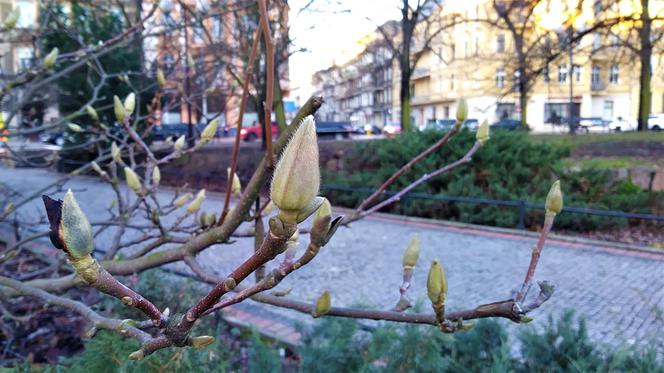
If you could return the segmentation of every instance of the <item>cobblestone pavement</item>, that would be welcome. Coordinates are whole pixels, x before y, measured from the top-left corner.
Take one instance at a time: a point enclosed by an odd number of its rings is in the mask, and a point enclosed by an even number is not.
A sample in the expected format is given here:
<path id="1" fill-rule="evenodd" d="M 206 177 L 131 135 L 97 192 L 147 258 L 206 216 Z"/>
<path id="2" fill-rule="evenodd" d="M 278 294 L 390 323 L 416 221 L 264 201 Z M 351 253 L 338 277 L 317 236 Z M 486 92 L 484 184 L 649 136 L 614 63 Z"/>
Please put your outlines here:
<path id="1" fill-rule="evenodd" d="M 438 257 L 445 267 L 449 284 L 447 310 L 460 309 L 509 298 L 523 279 L 535 239 L 515 233 L 501 233 L 475 228 L 462 228 L 433 224 L 408 222 L 398 218 L 375 217 L 354 223 L 350 229 L 342 227 L 314 261 L 286 278 L 277 289 L 293 288 L 290 297 L 313 302 L 323 290 L 330 290 L 333 305 L 389 308 L 396 302 L 401 278 L 401 256 L 412 235 L 419 234 L 422 246 L 419 264 L 416 269 L 410 295 L 427 307 L 425 284 L 429 262 Z M 660 352 L 664 352 L 664 254 L 653 254 L 594 244 L 550 240 L 544 249 L 535 280 L 548 280 L 557 287 L 552 299 L 530 315 L 536 318 L 532 325 L 545 326 L 549 314 L 559 314 L 568 308 L 587 319 L 589 335 L 598 342 L 616 345 L 639 343 L 657 344 Z M 210 248 L 200 255 L 201 262 L 212 271 L 225 274 L 250 254 L 253 244 L 251 239 L 239 238 L 232 244 Z M 77 178 L 67 185 L 76 190 L 83 209 L 90 215 L 102 214 L 112 199 L 112 193 L 108 188 L 91 178 Z M 48 171 L 0 168 L 0 180 L 24 191 L 35 190 L 57 175 Z M 263 306 L 278 315 L 307 322 L 312 319 L 308 316 L 268 306 Z M 208 211 L 220 211 L 220 199 L 213 197 L 207 200 L 204 209 Z M 39 204 L 21 208 L 21 213 L 30 214 L 40 210 Z M 111 231 L 98 238 L 97 243 L 101 248 L 109 242 Z M 524 326 L 509 325 L 509 331 Z M 169 192 L 164 192 L 161 198 L 169 198 Z"/>

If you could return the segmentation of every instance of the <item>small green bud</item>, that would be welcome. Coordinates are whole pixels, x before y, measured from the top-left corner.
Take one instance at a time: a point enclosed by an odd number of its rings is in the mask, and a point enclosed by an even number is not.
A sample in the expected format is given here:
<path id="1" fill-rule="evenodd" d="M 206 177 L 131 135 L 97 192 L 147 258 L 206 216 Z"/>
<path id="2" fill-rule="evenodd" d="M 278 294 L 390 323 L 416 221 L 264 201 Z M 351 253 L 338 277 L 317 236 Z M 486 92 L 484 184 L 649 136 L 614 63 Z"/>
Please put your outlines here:
<path id="1" fill-rule="evenodd" d="M 121 156 L 121 152 L 118 146 L 115 142 L 112 142 L 111 147 L 111 151 L 112 159 L 118 164 L 123 164 L 123 162 Z"/>
<path id="2" fill-rule="evenodd" d="M 92 229 L 90 223 L 78 204 L 71 190 L 67 190 L 62 201 L 56 201 L 47 196 L 43 196 L 43 198 L 50 226 L 50 238 L 55 247 L 65 252 L 72 261 L 78 261 L 91 255 L 93 248 L 93 238 Z"/>
<path id="3" fill-rule="evenodd" d="M 186 193 L 174 200 L 173 205 L 177 208 L 181 207 L 193 198 L 193 194 L 191 193 Z"/>
<path id="4" fill-rule="evenodd" d="M 486 143 L 489 139 L 489 126 L 488 121 L 484 120 L 478 129 L 476 133 L 476 141 L 482 144 Z"/>
<path id="5" fill-rule="evenodd" d="M 185 142 L 185 135 L 182 135 L 176 140 L 174 144 L 174 148 L 176 151 L 180 151 L 184 146 Z"/>
<path id="6" fill-rule="evenodd" d="M 46 55 L 43 61 L 43 66 L 45 69 L 49 69 L 53 67 L 55 64 L 57 60 L 59 53 L 59 48 L 55 47 Z"/>
<path id="7" fill-rule="evenodd" d="M 9 202 L 5 207 L 3 212 L 4 214 L 8 214 L 14 211 L 15 210 L 15 206 L 13 202 Z"/>
<path id="8" fill-rule="evenodd" d="M 218 120 L 213 120 L 208 124 L 202 132 L 201 135 L 201 139 L 203 143 L 207 143 L 211 141 L 215 136 L 217 131 L 218 124 Z"/>
<path id="9" fill-rule="evenodd" d="M 320 185 L 319 154 L 314 118 L 309 116 L 304 119 L 284 150 L 274 172 L 271 188 L 271 199 L 280 210 L 295 214 L 299 211 L 308 207 L 318 192 Z"/>
<path id="10" fill-rule="evenodd" d="M 192 347 L 200 349 L 200 348 L 204 348 L 212 344 L 215 340 L 215 338 L 211 336 L 196 336 L 198 337 L 193 337 L 189 338 L 190 343 Z"/>
<path id="11" fill-rule="evenodd" d="M 442 267 L 437 259 L 432 262 L 428 275 L 427 284 L 427 290 L 428 296 L 432 303 L 436 305 L 444 303 L 448 288 L 447 287 L 447 282 L 445 273 Z"/>
<path id="12" fill-rule="evenodd" d="M 161 175 L 160 170 L 158 166 L 156 166 L 153 168 L 152 175 L 152 182 L 154 186 L 158 186 L 160 182 L 161 178 Z"/>
<path id="13" fill-rule="evenodd" d="M 160 223 L 160 216 L 158 210 L 153 208 L 151 211 L 150 216 L 152 221 L 155 225 L 159 225 Z"/>
<path id="14" fill-rule="evenodd" d="M 128 186 L 131 189 L 137 194 L 140 194 L 142 189 L 142 185 L 138 176 L 130 167 L 124 167 L 125 178 Z"/>
<path id="15" fill-rule="evenodd" d="M 97 112 L 92 106 L 88 105 L 86 106 L 86 110 L 88 114 L 94 121 L 98 121 L 99 117 Z"/>
<path id="16" fill-rule="evenodd" d="M 9 29 L 13 29 L 16 25 L 19 19 L 20 15 L 20 8 L 16 7 L 9 14 L 5 19 L 3 23 L 6 28 Z"/>
<path id="17" fill-rule="evenodd" d="M 159 85 L 160 88 L 164 88 L 164 87 L 166 84 L 166 79 L 164 73 L 161 69 L 157 69 L 156 78 L 157 76 L 157 81 Z"/>
<path id="18" fill-rule="evenodd" d="M 311 242 L 321 246 L 325 245 L 330 228 L 331 224 L 331 206 L 328 200 L 324 198 L 323 202 L 320 206 L 316 212 L 310 232 Z"/>
<path id="19" fill-rule="evenodd" d="M 545 208 L 547 212 L 560 213 L 563 207 L 563 197 L 560 186 L 560 181 L 558 180 L 553 183 L 547 196 L 545 204 Z"/>
<path id="20" fill-rule="evenodd" d="M 118 96 L 114 96 L 114 110 L 116 118 L 121 124 L 125 122 L 126 114 L 126 110 L 123 103 L 122 102 Z"/>
<path id="21" fill-rule="evenodd" d="M 241 183 L 239 178 L 237 172 L 233 174 L 232 184 L 232 188 L 231 189 L 232 195 L 239 196 L 241 195 Z M 227 167 L 227 180 L 230 179 L 231 169 Z"/>
<path id="22" fill-rule="evenodd" d="M 411 268 L 415 267 L 419 256 L 420 248 L 420 240 L 418 235 L 415 235 L 410 242 L 404 253 L 402 262 L 404 268 Z"/>
<path id="23" fill-rule="evenodd" d="M 202 204 L 205 199 L 205 189 L 201 189 L 198 193 L 194 199 L 187 208 L 187 213 L 192 214 L 196 213 L 200 208 Z"/>
<path id="24" fill-rule="evenodd" d="M 80 133 L 84 132 L 84 130 L 80 125 L 73 123 L 68 123 L 67 126 L 69 130 L 73 132 Z"/>
<path id="25" fill-rule="evenodd" d="M 92 169 L 96 172 L 101 176 L 102 176 L 106 175 L 106 172 L 102 170 L 102 169 L 97 162 L 93 161 L 92 160 L 91 165 Z"/>
<path id="26" fill-rule="evenodd" d="M 460 98 L 457 103 L 456 120 L 456 124 L 457 128 L 463 124 L 467 118 L 468 112 L 468 108 L 466 100 L 464 98 Z"/>
<path id="27" fill-rule="evenodd" d="M 199 223 L 201 227 L 205 228 L 207 225 L 207 214 L 206 212 L 202 212 L 199 216 Z"/>
<path id="28" fill-rule="evenodd" d="M 134 112 L 135 108 L 136 100 L 135 95 L 133 92 L 128 94 L 124 101 L 123 106 L 125 110 L 125 115 L 130 115 Z"/>
<path id="29" fill-rule="evenodd" d="M 312 312 L 312 316 L 315 318 L 325 315 L 331 308 L 331 298 L 329 293 L 326 289 L 320 296 L 316 302 L 314 311 Z"/>
<path id="30" fill-rule="evenodd" d="M 138 350 L 133 352 L 128 356 L 129 360 L 133 360 L 135 361 L 142 360 L 145 356 L 144 352 L 142 350 Z"/>
<path id="31" fill-rule="evenodd" d="M 216 224 L 216 214 L 214 213 L 210 213 L 212 214 L 208 214 L 207 219 L 206 225 L 209 226 L 214 226 L 212 225 Z"/>

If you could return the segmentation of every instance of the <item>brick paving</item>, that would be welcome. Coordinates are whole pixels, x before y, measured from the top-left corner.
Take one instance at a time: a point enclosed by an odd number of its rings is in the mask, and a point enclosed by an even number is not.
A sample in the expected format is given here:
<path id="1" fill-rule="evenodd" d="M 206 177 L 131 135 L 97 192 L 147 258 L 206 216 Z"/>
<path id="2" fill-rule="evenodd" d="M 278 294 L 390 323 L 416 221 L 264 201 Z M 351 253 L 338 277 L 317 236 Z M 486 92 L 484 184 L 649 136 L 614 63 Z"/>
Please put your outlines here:
<path id="1" fill-rule="evenodd" d="M 330 291 L 333 305 L 390 308 L 397 300 L 401 274 L 401 254 L 414 233 L 420 235 L 422 246 L 419 264 L 416 269 L 410 294 L 412 298 L 427 307 L 425 284 L 428 265 L 435 258 L 439 258 L 445 267 L 449 283 L 448 310 L 454 310 L 509 298 L 523 279 L 535 238 L 508 231 L 495 231 L 422 222 L 410 222 L 397 218 L 374 217 L 356 223 L 350 228 L 342 228 L 313 262 L 290 275 L 276 288 L 280 290 L 292 288 L 291 297 L 313 302 L 324 289 Z M 635 343 L 654 345 L 664 353 L 664 254 L 623 249 L 607 243 L 582 243 L 551 239 L 544 250 L 535 280 L 548 280 L 557 287 L 552 299 L 531 315 L 536 319 L 530 324 L 539 327 L 546 324 L 548 314 L 558 315 L 567 309 L 574 309 L 578 315 L 586 318 L 589 335 L 600 344 L 622 345 Z M 245 302 L 226 312 L 228 317 L 241 322 L 259 323 L 262 318 L 281 325 L 265 327 L 278 338 L 290 338 L 289 342 L 296 343 L 299 333 L 291 326 L 298 322 L 311 323 L 311 317 L 297 312 Z M 210 270 L 224 275 L 249 255 L 253 247 L 252 239 L 239 238 L 231 245 L 220 245 L 201 254 L 199 259 Z M 91 178 L 78 178 L 70 182 L 71 187 L 80 190 L 77 194 L 85 211 L 91 214 L 102 213 L 113 197 L 108 188 Z M 11 185 L 36 188 L 56 176 L 48 171 L 0 168 L 0 179 Z M 221 201 L 212 196 L 206 202 L 205 211 L 218 211 Z M 107 232 L 96 241 L 101 249 L 112 232 Z M 38 211 L 38 206 L 25 206 L 24 212 Z M 523 326 L 509 324 L 508 329 L 512 332 Z M 159 197 L 168 198 L 169 192 Z"/>

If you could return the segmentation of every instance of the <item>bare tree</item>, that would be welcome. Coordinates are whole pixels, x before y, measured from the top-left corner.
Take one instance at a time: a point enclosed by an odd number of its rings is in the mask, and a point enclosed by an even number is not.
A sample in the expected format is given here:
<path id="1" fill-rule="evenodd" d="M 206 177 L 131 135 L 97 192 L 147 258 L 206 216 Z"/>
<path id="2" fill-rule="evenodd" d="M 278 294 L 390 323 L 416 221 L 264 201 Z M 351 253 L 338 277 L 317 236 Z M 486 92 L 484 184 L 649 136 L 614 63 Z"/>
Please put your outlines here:
<path id="1" fill-rule="evenodd" d="M 266 122 L 267 144 L 263 159 L 244 187 L 235 176 L 240 147 L 239 134 L 235 140 L 224 204 L 220 212 L 204 211 L 205 189 L 193 194 L 180 189 L 168 201 L 158 198 L 162 168 L 175 159 L 192 153 L 213 140 L 219 122 L 211 121 L 202 132 L 200 141 L 190 148 L 184 148 L 184 136 L 158 152 L 143 139 L 151 132 L 154 113 L 150 104 L 147 116 L 138 111 L 137 96 L 133 91 L 123 99 L 114 96 L 113 111 L 122 131 L 112 131 L 97 116 L 91 104 L 79 111 L 95 120 L 95 126 L 87 128 L 69 124 L 70 130 L 95 136 L 96 158 L 47 187 L 21 195 L 9 194 L 1 203 L 0 224 L 16 217 L 22 206 L 39 197 L 43 198 L 49 229 L 10 242 L 0 255 L 0 261 L 12 260 L 30 242 L 48 235 L 54 247 L 61 251 L 53 270 L 36 273 L 27 281 L 0 275 L 0 302 L 12 302 L 23 295 L 71 309 L 89 319 L 93 330 L 107 329 L 137 340 L 142 345 L 128 357 L 136 360 L 163 348 L 190 346 L 201 348 L 215 341 L 212 336 L 191 336 L 192 327 L 203 317 L 228 306 L 249 299 L 310 314 L 315 317 L 330 316 L 391 321 L 432 325 L 447 333 L 469 329 L 468 320 L 491 317 L 502 317 L 517 323 L 529 322 L 527 314 L 547 301 L 554 289 L 548 282 L 540 282 L 537 296 L 528 298 L 540 255 L 557 214 L 562 210 L 562 195 L 559 183 L 554 183 L 547 198 L 544 224 L 523 280 L 515 297 L 463 310 L 449 312 L 445 307 L 448 285 L 441 261 L 434 261 L 428 270 L 427 292 L 433 312 L 423 313 L 406 312 L 410 305 L 407 295 L 420 247 L 414 242 L 404 253 L 403 282 L 395 308 L 388 310 L 333 307 L 330 294 L 324 290 L 315 304 L 265 293 L 299 268 L 309 263 L 333 237 L 338 227 L 352 223 L 398 201 L 403 195 L 432 178 L 467 164 L 489 139 L 489 127 L 485 122 L 477 131 L 476 140 L 463 156 L 456 161 L 422 175 L 393 196 L 383 199 L 383 192 L 414 165 L 452 141 L 467 116 L 463 109 L 458 111 L 456 125 L 432 146 L 408 162 L 387 180 L 348 217 L 334 216 L 328 201 L 318 194 L 320 181 L 317 140 L 313 116 L 324 101 L 319 97 L 310 98 L 273 145 Z M 203 282 L 212 286 L 207 294 L 189 306 L 186 312 L 174 315 L 122 283 L 119 277 L 183 261 Z M 61 194 L 66 178 L 91 170 L 114 192 L 115 201 L 108 209 L 108 218 L 87 216 L 71 190 L 61 200 L 45 194 Z M 233 236 L 254 236 L 255 251 L 228 273 L 221 276 L 207 271 L 196 256 L 220 243 L 229 244 Z M 56 63 L 78 64 L 79 57 L 89 64 L 97 53 L 102 53 L 125 40 L 143 25 L 143 20 L 100 46 L 82 48 L 65 56 L 48 54 L 34 70 L 33 79 L 16 80 L 29 89 L 49 81 L 48 73 Z M 126 306 L 140 310 L 146 316 L 141 320 L 127 320 L 103 315 L 81 301 L 64 294 L 68 289 L 87 286 L 117 299 Z M 261 33 L 269 56 L 274 49 L 265 0 L 258 0 L 260 25 L 254 32 L 250 57 L 243 70 L 240 113 L 244 111 Z M 112 242 L 102 258 L 93 253 L 96 235 L 112 227 L 114 231 Z M 276 70 L 265 68 L 267 83 L 265 117 L 269 119 L 274 85 L 269 83 Z M 153 102 L 157 107 L 166 82 L 162 72 L 156 71 L 157 88 Z M 308 233 L 309 240 L 304 252 L 297 258 L 295 242 Z M 241 232 L 240 225 L 248 220 L 254 224 L 251 231 Z M 270 181 L 269 203 L 259 198 Z M 123 233 L 136 229 L 138 236 L 128 239 Z M 276 214 L 267 213 L 270 204 L 277 206 Z M 234 193 L 238 200 L 231 209 L 230 197 Z M 311 226 L 305 228 L 304 221 L 313 215 Z M 18 84 L 2 88 L 10 93 Z M 154 6 L 142 20 L 153 16 Z M 255 278 L 253 283 L 248 279 L 253 273 Z M 101 140 L 112 143 L 105 147 Z"/>

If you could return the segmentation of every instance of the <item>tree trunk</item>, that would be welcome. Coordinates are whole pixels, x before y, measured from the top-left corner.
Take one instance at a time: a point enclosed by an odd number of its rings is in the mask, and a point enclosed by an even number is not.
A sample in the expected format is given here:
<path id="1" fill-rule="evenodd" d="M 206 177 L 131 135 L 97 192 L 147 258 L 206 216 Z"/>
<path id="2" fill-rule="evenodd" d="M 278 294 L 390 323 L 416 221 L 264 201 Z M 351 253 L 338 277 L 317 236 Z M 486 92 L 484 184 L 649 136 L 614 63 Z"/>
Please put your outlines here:
<path id="1" fill-rule="evenodd" d="M 411 126 L 410 84 L 410 76 L 409 65 L 406 69 L 402 69 L 401 74 L 400 98 L 401 116 L 401 123 L 403 132 L 410 130 Z"/>
<path id="2" fill-rule="evenodd" d="M 641 0 L 642 9 L 643 9 L 641 17 L 642 21 L 642 26 L 640 30 L 640 48 L 639 53 L 640 65 L 639 92 L 638 125 L 638 131 L 644 131 L 648 130 L 648 119 L 651 107 L 651 83 L 652 71 L 651 62 L 652 50 L 651 33 L 652 21 L 650 17 L 648 8 L 649 4 L 649 0 Z"/>

